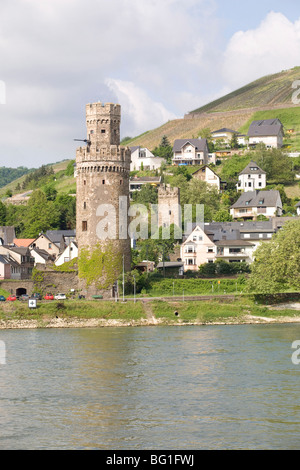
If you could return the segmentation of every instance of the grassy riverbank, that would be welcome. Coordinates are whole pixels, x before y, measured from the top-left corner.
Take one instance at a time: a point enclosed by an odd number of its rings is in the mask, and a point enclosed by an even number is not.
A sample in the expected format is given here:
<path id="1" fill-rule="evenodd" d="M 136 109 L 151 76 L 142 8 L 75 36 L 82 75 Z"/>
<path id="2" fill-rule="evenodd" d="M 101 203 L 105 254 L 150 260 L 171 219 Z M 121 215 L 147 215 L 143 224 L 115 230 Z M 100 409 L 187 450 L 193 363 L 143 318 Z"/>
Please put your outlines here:
<path id="1" fill-rule="evenodd" d="M 16 302 L 12 303 L 3 303 L 0 307 L 0 328 L 57 327 L 102 326 L 128 326 L 170 324 L 174 325 L 187 324 L 232 324 L 255 323 L 284 322 L 300 322 L 300 303 L 277 306 L 265 306 L 259 305 L 250 297 L 238 297 L 234 299 L 215 299 L 211 301 L 179 301 L 147 299 L 140 301 L 128 301 L 124 302 L 73 300 L 62 302 L 40 302 L 37 309 L 29 309 L 27 303 Z"/>

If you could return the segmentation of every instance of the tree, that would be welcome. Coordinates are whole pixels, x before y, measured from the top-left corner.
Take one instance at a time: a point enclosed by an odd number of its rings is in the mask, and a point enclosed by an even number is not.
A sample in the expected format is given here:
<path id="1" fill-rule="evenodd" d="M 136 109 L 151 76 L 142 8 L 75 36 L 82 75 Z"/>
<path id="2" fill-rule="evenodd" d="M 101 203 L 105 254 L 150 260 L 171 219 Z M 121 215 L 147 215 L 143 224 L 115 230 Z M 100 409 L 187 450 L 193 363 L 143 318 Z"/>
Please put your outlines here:
<path id="1" fill-rule="evenodd" d="M 171 163 L 173 155 L 173 150 L 169 142 L 168 138 L 164 135 L 161 140 L 160 145 L 158 146 L 152 151 L 153 155 L 163 158 L 169 163 Z"/>
<path id="2" fill-rule="evenodd" d="M 220 209 L 220 196 L 216 187 L 208 184 L 204 181 L 192 178 L 185 186 L 181 188 L 181 202 L 183 205 L 187 204 L 191 204 L 195 210 L 197 204 L 204 205 L 204 213 L 205 221 L 212 221 L 214 213 Z M 195 214 L 193 214 L 194 219 Z"/>
<path id="3" fill-rule="evenodd" d="M 143 204 L 147 206 L 149 205 L 147 204 L 157 204 L 158 199 L 158 195 L 157 188 L 148 183 L 141 187 L 141 189 L 142 190 L 133 192 L 132 198 L 134 203 L 137 204 Z"/>
<path id="4" fill-rule="evenodd" d="M 24 225 L 23 236 L 26 238 L 36 238 L 40 232 L 44 232 L 48 230 L 53 228 L 57 228 L 58 224 L 58 214 L 54 209 L 54 205 L 52 201 L 48 201 L 45 194 L 42 190 L 38 189 L 32 193 L 28 203 L 26 210 L 26 219 Z"/>
<path id="5" fill-rule="evenodd" d="M 3 204 L 0 200 L 0 225 L 2 226 L 6 224 L 6 218 L 7 212 L 5 204 Z"/>
<path id="6" fill-rule="evenodd" d="M 277 293 L 282 292 L 288 289 L 295 289 L 299 292 L 300 284 L 300 220 L 298 219 L 286 223 L 281 230 L 277 232 L 269 242 L 262 243 L 257 249 L 255 253 L 255 259 L 251 267 L 251 274 L 248 281 L 248 290 L 258 293 Z"/>
<path id="7" fill-rule="evenodd" d="M 229 210 L 225 209 L 221 209 L 217 211 L 214 216 L 214 221 L 219 222 L 229 222 L 233 220 L 232 216 L 230 215 Z"/>

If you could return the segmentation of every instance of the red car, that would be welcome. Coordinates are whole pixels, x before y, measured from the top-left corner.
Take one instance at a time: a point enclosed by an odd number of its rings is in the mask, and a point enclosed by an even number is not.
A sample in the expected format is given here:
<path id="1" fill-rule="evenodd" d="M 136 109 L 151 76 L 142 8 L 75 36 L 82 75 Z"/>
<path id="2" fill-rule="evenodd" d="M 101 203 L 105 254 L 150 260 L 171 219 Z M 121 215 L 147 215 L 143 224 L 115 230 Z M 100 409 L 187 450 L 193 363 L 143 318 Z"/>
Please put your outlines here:
<path id="1" fill-rule="evenodd" d="M 44 297 L 45 300 L 54 300 L 54 296 L 51 294 L 46 294 Z"/>
<path id="2" fill-rule="evenodd" d="M 8 296 L 6 300 L 9 301 L 16 301 L 17 300 L 15 295 L 11 295 L 9 296 Z"/>

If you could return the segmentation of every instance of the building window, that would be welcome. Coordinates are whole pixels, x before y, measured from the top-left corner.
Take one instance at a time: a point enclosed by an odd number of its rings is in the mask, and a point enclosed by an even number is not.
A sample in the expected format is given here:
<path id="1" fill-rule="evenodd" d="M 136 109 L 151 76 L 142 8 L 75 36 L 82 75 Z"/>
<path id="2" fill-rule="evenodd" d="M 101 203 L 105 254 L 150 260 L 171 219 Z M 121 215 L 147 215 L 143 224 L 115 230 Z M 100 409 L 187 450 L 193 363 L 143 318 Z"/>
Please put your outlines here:
<path id="1" fill-rule="evenodd" d="M 171 209 L 170 211 L 169 209 L 169 215 L 173 214 L 172 213 Z"/>
<path id="2" fill-rule="evenodd" d="M 86 202 L 83 203 L 83 208 L 86 209 Z"/>
<path id="3" fill-rule="evenodd" d="M 86 180 L 85 181 L 84 179 L 83 184 L 86 185 Z"/>
<path id="4" fill-rule="evenodd" d="M 214 252 L 213 248 L 207 248 L 207 252 L 209 253 L 213 253 Z"/>
<path id="5" fill-rule="evenodd" d="M 105 129 L 101 129 L 101 133 L 104 134 L 105 133 Z"/>
<path id="6" fill-rule="evenodd" d="M 82 231 L 87 231 L 87 221 L 82 221 Z"/>
<path id="7" fill-rule="evenodd" d="M 105 184 L 105 180 L 102 180 L 102 184 Z"/>
<path id="8" fill-rule="evenodd" d="M 52 243 L 49 243 L 48 246 L 49 249 L 53 248 L 52 247 Z"/>
<path id="9" fill-rule="evenodd" d="M 121 186 L 123 182 L 123 181 L 121 178 L 120 183 Z"/>

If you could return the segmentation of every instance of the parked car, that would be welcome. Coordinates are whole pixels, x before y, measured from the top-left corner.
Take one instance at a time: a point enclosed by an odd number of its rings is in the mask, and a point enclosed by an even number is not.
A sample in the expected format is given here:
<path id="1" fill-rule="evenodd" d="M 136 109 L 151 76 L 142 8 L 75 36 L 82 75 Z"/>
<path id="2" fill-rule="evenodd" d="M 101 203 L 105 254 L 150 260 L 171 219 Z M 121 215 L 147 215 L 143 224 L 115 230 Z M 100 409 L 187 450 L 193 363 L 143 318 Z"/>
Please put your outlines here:
<path id="1" fill-rule="evenodd" d="M 39 293 L 33 293 L 31 296 L 31 298 L 39 300 L 41 300 L 42 297 L 41 296 Z"/>
<path id="2" fill-rule="evenodd" d="M 45 300 L 53 300 L 54 298 L 55 297 L 51 294 L 46 294 L 44 297 Z"/>
<path id="3" fill-rule="evenodd" d="M 7 299 L 2 295 L 0 295 L 0 301 L 4 301 Z"/>
<path id="4" fill-rule="evenodd" d="M 9 301 L 16 301 L 17 299 L 15 295 L 9 295 L 6 300 Z"/>
<path id="5" fill-rule="evenodd" d="M 56 294 L 54 298 L 56 299 L 54 300 L 66 300 L 66 295 L 61 293 L 57 293 L 59 294 Z"/>
<path id="6" fill-rule="evenodd" d="M 24 294 L 20 296 L 19 299 L 21 301 L 28 301 L 29 297 L 27 294 Z"/>

